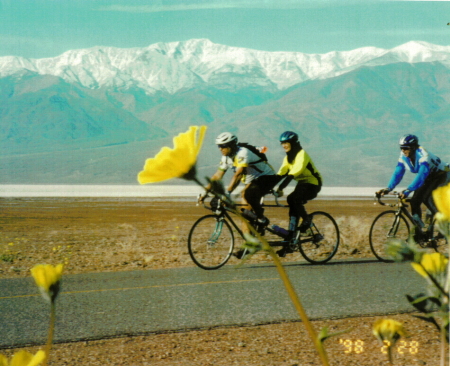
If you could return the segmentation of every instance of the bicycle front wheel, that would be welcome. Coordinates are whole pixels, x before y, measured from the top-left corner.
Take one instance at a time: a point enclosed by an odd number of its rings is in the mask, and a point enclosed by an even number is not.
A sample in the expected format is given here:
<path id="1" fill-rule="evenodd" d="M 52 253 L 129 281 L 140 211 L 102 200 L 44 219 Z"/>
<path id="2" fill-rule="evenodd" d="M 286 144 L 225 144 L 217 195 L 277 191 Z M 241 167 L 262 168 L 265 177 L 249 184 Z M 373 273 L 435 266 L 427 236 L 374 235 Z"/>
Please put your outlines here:
<path id="1" fill-rule="evenodd" d="M 327 263 L 337 252 L 340 240 L 340 235 L 337 223 L 335 221 L 332 216 L 324 212 L 317 211 L 311 214 L 312 221 L 312 225 L 306 234 L 311 239 L 300 237 L 301 243 L 299 249 L 304 258 L 309 262 L 314 264 Z"/>
<path id="2" fill-rule="evenodd" d="M 394 239 L 398 239 L 406 241 L 409 237 L 409 233 L 410 231 L 409 226 L 403 215 L 397 215 L 397 211 L 385 211 L 377 216 L 371 226 L 369 236 L 370 248 L 377 259 L 384 262 L 393 262 L 393 258 L 386 253 L 386 246 L 389 240 Z"/>
<path id="3" fill-rule="evenodd" d="M 228 261 L 232 254 L 234 246 L 234 236 L 230 225 L 223 217 L 214 215 L 206 215 L 196 221 L 190 231 L 188 239 L 188 248 L 190 256 L 196 265 L 205 270 L 211 270 L 220 268 Z"/>

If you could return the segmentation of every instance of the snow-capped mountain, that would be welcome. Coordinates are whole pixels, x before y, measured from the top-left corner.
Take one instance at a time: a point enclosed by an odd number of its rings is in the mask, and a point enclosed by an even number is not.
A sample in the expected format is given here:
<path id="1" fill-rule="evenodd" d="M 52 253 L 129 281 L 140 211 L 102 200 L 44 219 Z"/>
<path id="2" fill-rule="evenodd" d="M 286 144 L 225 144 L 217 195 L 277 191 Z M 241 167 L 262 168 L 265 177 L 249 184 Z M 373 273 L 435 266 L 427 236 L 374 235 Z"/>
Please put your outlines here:
<path id="1" fill-rule="evenodd" d="M 346 52 L 332 52 L 320 55 L 280 52 L 267 52 L 219 45 L 206 40 L 193 40 L 185 42 L 159 43 L 145 48 L 122 49 L 105 47 L 68 51 L 58 57 L 34 60 L 11 56 L 0 59 L 0 183 L 132 184 L 145 159 L 154 155 L 163 146 L 171 146 L 173 136 L 187 129 L 189 125 L 208 125 L 208 130 L 198 167 L 201 176 L 212 174 L 216 170 L 218 158 L 214 138 L 219 132 L 232 131 L 243 141 L 269 147 L 268 158 L 276 168 L 284 155 L 278 144 L 278 135 L 285 130 L 297 131 L 305 148 L 313 157 L 323 176 L 326 185 L 386 185 L 398 155 L 397 140 L 404 133 L 416 133 L 431 151 L 446 161 L 450 161 L 447 145 L 450 131 L 450 47 L 433 45 L 423 42 L 410 42 L 389 50 L 368 47 Z"/>
<path id="2" fill-rule="evenodd" d="M 161 91 L 173 94 L 180 90 L 209 85 L 233 85 L 238 88 L 253 86 L 272 87 L 279 90 L 283 90 L 306 80 L 330 78 L 353 70 L 362 66 L 378 66 L 398 62 L 418 63 L 438 61 L 450 66 L 450 46 L 440 46 L 422 42 L 410 42 L 389 50 L 372 47 L 365 47 L 350 51 L 321 54 L 308 54 L 297 52 L 268 52 L 227 46 L 213 43 L 206 39 L 196 39 L 183 42 L 159 43 L 143 48 L 124 49 L 109 47 L 97 47 L 86 49 L 68 51 L 57 57 L 41 59 L 28 59 L 20 57 L 0 57 L 0 77 L 4 77 L 24 69 L 43 75 L 52 75 L 57 76 L 70 83 L 76 83 L 88 88 L 115 87 L 123 90 L 136 85 L 150 94 Z"/>

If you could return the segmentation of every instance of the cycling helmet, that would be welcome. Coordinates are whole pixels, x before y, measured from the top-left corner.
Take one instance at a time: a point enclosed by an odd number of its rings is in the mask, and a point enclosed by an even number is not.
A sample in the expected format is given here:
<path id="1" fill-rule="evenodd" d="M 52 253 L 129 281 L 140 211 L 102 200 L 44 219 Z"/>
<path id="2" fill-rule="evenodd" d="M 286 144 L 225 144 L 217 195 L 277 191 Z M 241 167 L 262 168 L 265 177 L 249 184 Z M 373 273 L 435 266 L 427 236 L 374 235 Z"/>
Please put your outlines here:
<path id="1" fill-rule="evenodd" d="M 407 134 L 403 136 L 399 141 L 400 148 L 410 148 L 417 149 L 419 145 L 418 137 L 414 135 L 410 134 Z"/>
<path id="2" fill-rule="evenodd" d="M 291 131 L 286 131 L 282 133 L 280 137 L 280 141 L 281 143 L 285 142 L 294 143 L 299 142 L 297 134 Z"/>
<path id="3" fill-rule="evenodd" d="M 217 145 L 227 145 L 225 144 L 232 145 L 237 144 L 238 140 L 236 136 L 229 132 L 224 132 L 220 134 L 219 134 L 216 139 L 215 142 Z"/>

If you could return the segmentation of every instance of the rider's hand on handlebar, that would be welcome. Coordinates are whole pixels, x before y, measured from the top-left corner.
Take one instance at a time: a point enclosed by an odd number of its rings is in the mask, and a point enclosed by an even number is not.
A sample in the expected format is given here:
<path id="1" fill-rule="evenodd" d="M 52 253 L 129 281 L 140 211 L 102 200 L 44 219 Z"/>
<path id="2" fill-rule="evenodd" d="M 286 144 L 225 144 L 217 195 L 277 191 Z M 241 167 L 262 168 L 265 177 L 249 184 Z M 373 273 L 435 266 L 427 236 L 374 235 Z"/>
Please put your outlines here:
<path id="1" fill-rule="evenodd" d="M 283 190 L 282 190 L 278 188 L 274 193 L 273 193 L 275 197 L 282 197 L 284 194 Z"/>
<path id="2" fill-rule="evenodd" d="M 204 204 L 203 203 L 205 199 L 208 195 L 206 192 L 205 194 L 201 195 L 199 195 L 198 199 L 198 203 L 200 204 Z"/>
<path id="3" fill-rule="evenodd" d="M 399 198 L 402 199 L 406 199 L 411 192 L 409 190 L 405 190 L 403 191 L 399 194 Z"/>
<path id="4" fill-rule="evenodd" d="M 382 189 L 376 192 L 377 197 L 384 196 L 385 194 L 389 194 L 390 192 L 391 191 L 387 188 L 383 188 L 385 189 Z"/>

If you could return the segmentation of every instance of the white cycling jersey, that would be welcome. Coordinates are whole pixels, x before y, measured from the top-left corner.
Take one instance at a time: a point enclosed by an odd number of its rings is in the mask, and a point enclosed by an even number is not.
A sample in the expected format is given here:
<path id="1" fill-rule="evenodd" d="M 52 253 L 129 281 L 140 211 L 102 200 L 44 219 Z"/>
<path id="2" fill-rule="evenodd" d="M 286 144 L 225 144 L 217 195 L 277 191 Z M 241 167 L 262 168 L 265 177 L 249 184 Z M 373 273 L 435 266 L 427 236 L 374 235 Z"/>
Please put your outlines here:
<path id="1" fill-rule="evenodd" d="M 222 156 L 219 167 L 220 170 L 225 171 L 232 169 L 234 173 L 238 167 L 243 167 L 247 169 L 242 179 L 243 183 L 247 184 L 260 177 L 266 175 L 274 175 L 275 172 L 271 166 L 265 161 L 248 149 L 244 147 L 239 147 L 238 151 L 234 157 Z"/>

